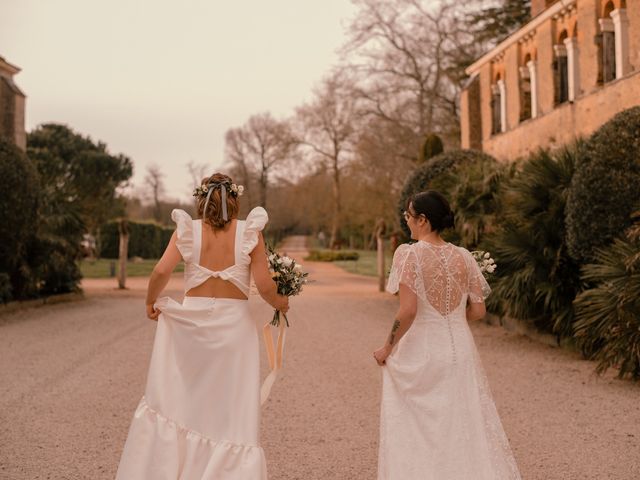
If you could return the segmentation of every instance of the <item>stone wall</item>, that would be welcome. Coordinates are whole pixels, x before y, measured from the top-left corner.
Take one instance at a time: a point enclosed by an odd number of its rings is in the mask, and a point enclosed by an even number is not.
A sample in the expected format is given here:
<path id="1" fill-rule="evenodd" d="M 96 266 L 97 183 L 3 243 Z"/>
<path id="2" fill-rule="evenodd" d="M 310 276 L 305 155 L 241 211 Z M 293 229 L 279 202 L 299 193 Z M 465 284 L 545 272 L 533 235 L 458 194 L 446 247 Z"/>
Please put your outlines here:
<path id="1" fill-rule="evenodd" d="M 513 160 L 536 150 L 540 147 L 555 148 L 571 142 L 577 137 L 589 135 L 618 112 L 636 105 L 640 105 L 640 71 L 632 75 L 610 83 L 590 95 L 579 98 L 573 103 L 566 103 L 561 105 L 537 118 L 525 121 L 517 128 L 491 137 L 483 141 L 483 151 L 501 160 Z"/>
<path id="2" fill-rule="evenodd" d="M 478 78 L 477 87 L 471 81 L 467 88 L 477 88 L 477 93 L 466 89 L 461 96 L 461 148 L 478 148 L 477 132 L 481 132 L 480 149 L 499 158 L 507 160 L 517 158 L 541 147 L 555 147 L 571 141 L 578 136 L 587 136 L 619 111 L 640 104 L 640 1 L 627 1 L 626 13 L 628 20 L 628 57 L 631 71 L 623 77 L 603 85 L 599 80 L 598 47 L 595 40 L 599 31 L 598 20 L 603 8 L 602 0 L 583 0 L 558 2 L 533 1 L 532 8 L 542 8 L 537 18 L 500 45 L 477 62 L 468 72 Z M 559 35 L 564 29 L 570 37 L 574 37 L 577 45 L 577 84 L 576 99 L 556 106 L 553 63 L 555 58 L 554 45 L 563 44 Z M 533 42 L 537 79 L 537 118 L 520 120 L 521 101 L 519 68 L 523 66 L 524 41 Z M 492 135 L 492 86 L 495 86 L 498 71 L 504 80 L 506 95 L 506 132 Z M 616 8 L 624 4 L 616 0 Z M 543 11 L 554 4 L 548 12 Z"/>

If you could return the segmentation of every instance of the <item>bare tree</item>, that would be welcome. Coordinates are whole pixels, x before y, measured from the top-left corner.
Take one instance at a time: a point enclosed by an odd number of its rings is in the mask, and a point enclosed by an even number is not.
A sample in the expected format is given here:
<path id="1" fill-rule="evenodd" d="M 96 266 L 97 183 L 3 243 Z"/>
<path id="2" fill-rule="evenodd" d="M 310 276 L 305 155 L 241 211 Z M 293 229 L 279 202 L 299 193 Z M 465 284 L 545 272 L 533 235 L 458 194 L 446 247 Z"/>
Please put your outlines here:
<path id="1" fill-rule="evenodd" d="M 199 186 L 203 178 L 204 178 L 209 174 L 210 166 L 204 163 L 200 163 L 198 164 L 193 161 L 189 161 L 186 165 L 187 168 L 191 177 L 190 191 L 194 189 Z"/>
<path id="2" fill-rule="evenodd" d="M 275 168 L 282 165 L 293 156 L 297 143 L 291 132 L 287 122 L 276 120 L 268 112 L 251 116 L 245 125 L 228 130 L 225 137 L 226 143 L 226 152 L 227 160 L 237 167 L 245 182 L 249 183 L 249 178 L 253 172 L 257 175 L 260 188 L 260 204 L 266 208 L 267 202 L 267 194 L 269 183 L 269 176 Z"/>
<path id="3" fill-rule="evenodd" d="M 464 62 L 478 52 L 468 53 L 473 44 L 462 27 L 461 13 L 453 0 L 444 0 L 436 3 L 423 0 L 397 0 L 393 2 L 382 0 L 354 0 L 360 10 L 349 27 L 349 40 L 343 49 L 344 58 L 360 79 L 359 92 L 368 113 L 394 125 L 402 137 L 413 140 L 401 154 L 413 157 L 425 134 L 436 132 L 448 138 L 449 142 L 457 142 L 458 124 L 458 95 L 463 78 Z"/>
<path id="4" fill-rule="evenodd" d="M 350 149 L 356 137 L 356 130 L 355 126 L 358 116 L 357 103 L 353 94 L 352 83 L 346 72 L 338 70 L 326 78 L 314 92 L 315 96 L 311 103 L 305 104 L 297 109 L 298 129 L 298 136 L 300 143 L 304 146 L 314 155 L 327 163 L 331 173 L 332 183 L 332 201 L 333 205 L 330 246 L 334 246 L 339 239 L 342 212 L 341 197 L 341 174 L 350 154 Z"/>
<path id="5" fill-rule="evenodd" d="M 147 185 L 147 194 L 150 198 L 153 204 L 153 215 L 155 220 L 161 222 L 162 214 L 161 199 L 165 192 L 164 179 L 164 175 L 157 164 L 152 164 L 147 167 L 147 174 L 145 178 L 145 181 Z"/>

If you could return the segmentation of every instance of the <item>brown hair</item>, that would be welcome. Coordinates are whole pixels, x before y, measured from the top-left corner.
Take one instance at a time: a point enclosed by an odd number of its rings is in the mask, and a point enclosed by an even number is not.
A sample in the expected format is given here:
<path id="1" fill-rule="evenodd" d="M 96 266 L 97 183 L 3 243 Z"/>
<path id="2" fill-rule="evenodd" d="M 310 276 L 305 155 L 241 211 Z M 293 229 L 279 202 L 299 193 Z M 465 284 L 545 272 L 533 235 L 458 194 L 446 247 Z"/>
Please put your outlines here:
<path id="1" fill-rule="evenodd" d="M 197 196 L 197 212 L 199 217 L 206 223 L 210 225 L 215 229 L 221 229 L 234 218 L 237 217 L 239 209 L 239 201 L 237 195 L 231 193 L 230 188 L 232 180 L 229 176 L 220 173 L 216 173 L 203 179 L 200 185 L 208 185 L 212 183 L 226 183 L 227 197 L 226 201 L 227 205 L 228 220 L 226 222 L 223 218 L 221 198 L 221 187 L 214 187 L 209 199 L 206 210 L 206 218 L 202 218 L 207 196 Z"/>

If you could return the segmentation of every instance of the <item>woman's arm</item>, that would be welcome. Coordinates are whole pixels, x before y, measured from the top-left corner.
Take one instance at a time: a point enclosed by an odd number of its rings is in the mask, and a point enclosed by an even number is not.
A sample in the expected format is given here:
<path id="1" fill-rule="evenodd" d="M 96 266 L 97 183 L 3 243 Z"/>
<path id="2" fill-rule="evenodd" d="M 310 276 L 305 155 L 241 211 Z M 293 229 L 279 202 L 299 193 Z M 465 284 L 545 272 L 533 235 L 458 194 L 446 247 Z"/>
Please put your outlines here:
<path id="1" fill-rule="evenodd" d="M 486 313 L 486 308 L 484 302 L 469 302 L 466 309 L 466 315 L 467 321 L 473 321 L 482 319 Z"/>
<path id="2" fill-rule="evenodd" d="M 182 258 L 176 244 L 177 236 L 175 230 L 163 255 L 154 268 L 150 277 L 147 291 L 146 302 L 147 317 L 156 321 L 161 312 L 153 307 L 158 296 L 166 286 L 170 278 L 173 271 Z"/>
<path id="3" fill-rule="evenodd" d="M 417 295 L 408 287 L 401 283 L 399 287 L 400 305 L 395 317 L 388 339 L 384 346 L 374 352 L 374 357 L 379 365 L 383 365 L 394 347 L 406 333 L 411 326 L 415 318 L 417 310 Z"/>
<path id="4" fill-rule="evenodd" d="M 277 294 L 277 286 L 275 282 L 272 278 L 268 268 L 267 257 L 263 237 L 261 233 L 259 233 L 257 245 L 250 254 L 251 258 L 251 269 L 255 284 L 261 297 L 274 308 L 284 313 L 288 312 L 289 306 L 289 302 L 288 297 Z"/>

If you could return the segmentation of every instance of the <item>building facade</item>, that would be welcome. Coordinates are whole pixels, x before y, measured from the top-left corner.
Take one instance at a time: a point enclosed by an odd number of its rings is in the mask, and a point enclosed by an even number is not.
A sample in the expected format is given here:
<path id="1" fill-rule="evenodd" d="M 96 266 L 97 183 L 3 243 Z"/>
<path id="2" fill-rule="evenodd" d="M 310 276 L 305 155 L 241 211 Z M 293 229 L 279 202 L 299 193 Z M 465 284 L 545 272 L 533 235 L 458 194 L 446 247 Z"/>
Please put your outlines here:
<path id="1" fill-rule="evenodd" d="M 24 151 L 26 147 L 25 114 L 25 96 L 15 83 L 13 77 L 20 72 L 19 68 L 7 62 L 4 58 L 0 57 L 0 136 L 5 138 L 13 142 Z"/>
<path id="2" fill-rule="evenodd" d="M 640 0 L 532 0 L 532 20 L 475 62 L 466 70 L 470 78 L 460 97 L 462 148 L 477 148 L 502 160 L 512 160 L 542 147 L 552 148 L 569 143 L 577 137 L 590 134 L 619 111 L 640 104 Z"/>

